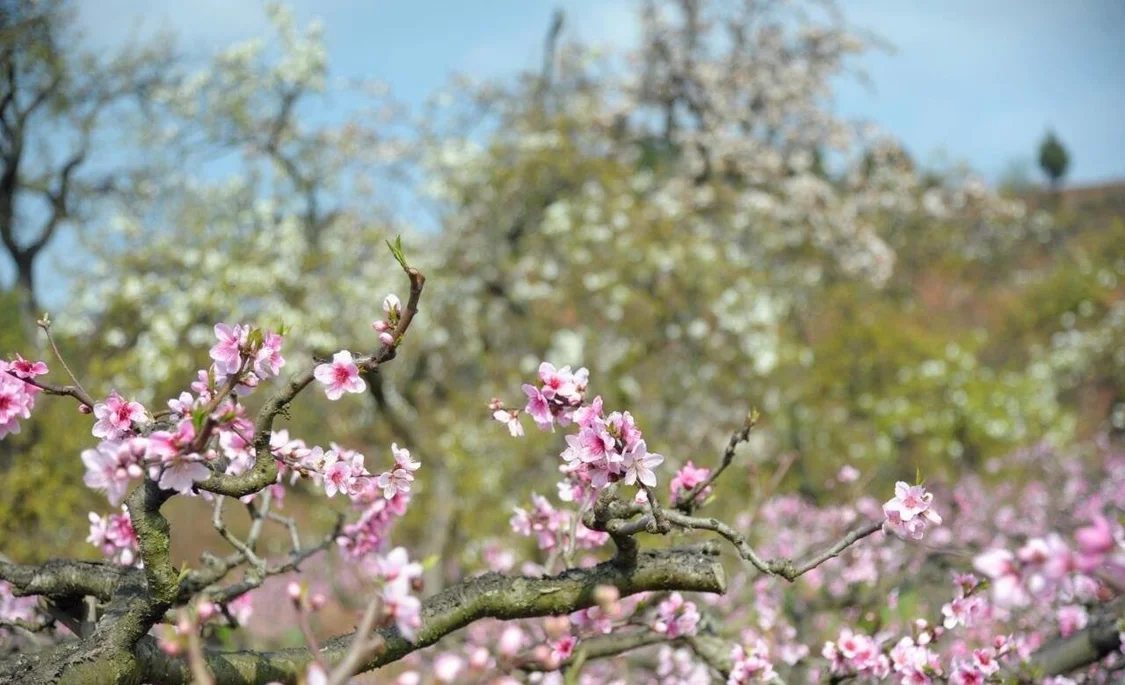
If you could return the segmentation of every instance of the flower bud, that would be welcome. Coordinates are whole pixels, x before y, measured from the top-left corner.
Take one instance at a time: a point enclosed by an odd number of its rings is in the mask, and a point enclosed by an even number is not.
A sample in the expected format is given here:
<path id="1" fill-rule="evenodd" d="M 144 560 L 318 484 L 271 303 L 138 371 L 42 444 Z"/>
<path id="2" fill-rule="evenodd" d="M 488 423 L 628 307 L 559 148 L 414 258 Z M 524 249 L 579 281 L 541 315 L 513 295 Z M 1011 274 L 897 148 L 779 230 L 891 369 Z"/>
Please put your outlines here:
<path id="1" fill-rule="evenodd" d="M 310 604 L 313 610 L 318 610 L 324 607 L 327 603 L 327 597 L 322 593 L 316 593 L 310 596 Z"/>
<path id="2" fill-rule="evenodd" d="M 200 621 L 207 621 L 216 614 L 216 607 L 214 603 L 203 599 L 198 605 L 197 610 L 197 614 Z"/>
<path id="3" fill-rule="evenodd" d="M 287 586 L 286 591 L 289 598 L 295 602 L 301 599 L 303 592 L 301 585 L 295 581 L 291 581 Z"/>
<path id="4" fill-rule="evenodd" d="M 379 334 L 379 339 L 382 344 L 388 346 L 392 346 L 394 343 L 394 337 L 392 333 L 388 332 L 384 332 Z"/>
<path id="5" fill-rule="evenodd" d="M 88 405 L 84 404 L 79 404 L 78 409 L 79 413 L 85 414 L 89 414 L 92 412 L 92 408 Z"/>
<path id="6" fill-rule="evenodd" d="M 389 322 L 385 320 L 380 320 L 372 323 L 372 327 L 375 331 L 380 333 L 388 331 L 392 328 Z"/>
<path id="7" fill-rule="evenodd" d="M 383 302 L 383 310 L 388 314 L 396 313 L 400 311 L 401 303 L 397 295 L 392 293 L 386 296 Z"/>

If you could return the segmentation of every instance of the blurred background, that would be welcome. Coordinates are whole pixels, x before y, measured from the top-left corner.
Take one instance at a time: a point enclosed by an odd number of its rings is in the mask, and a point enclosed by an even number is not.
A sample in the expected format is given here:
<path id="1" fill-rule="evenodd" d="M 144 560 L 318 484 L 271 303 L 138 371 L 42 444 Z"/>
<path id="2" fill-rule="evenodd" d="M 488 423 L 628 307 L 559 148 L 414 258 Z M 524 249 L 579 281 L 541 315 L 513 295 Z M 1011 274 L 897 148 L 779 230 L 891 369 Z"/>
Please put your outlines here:
<path id="1" fill-rule="evenodd" d="M 205 367 L 215 321 L 291 327 L 285 352 L 292 369 L 314 354 L 373 348 L 382 297 L 406 286 L 383 241 L 402 234 L 407 257 L 429 277 L 422 311 L 395 362 L 369 381 L 369 394 L 334 403 L 303 395 L 285 427 L 310 444 L 341 443 L 366 454 L 369 469 L 390 461 L 389 443 L 405 444 L 423 463 L 416 501 L 394 541 L 439 559 L 427 580 L 432 590 L 476 565 L 499 539 L 523 553 L 507 527 L 512 508 L 556 489 L 559 436 L 537 434 L 513 441 L 487 410 L 493 396 L 515 407 L 540 360 L 589 367 L 592 392 L 636 416 L 653 450 L 667 455 L 665 478 L 686 461 L 710 466 L 750 408 L 759 408 L 763 423 L 739 456 L 746 467 L 722 486 L 733 507 L 762 489 L 762 473 L 788 462 L 783 487 L 831 504 L 839 468 L 854 465 L 872 493 L 918 473 L 947 482 L 1012 450 L 1046 440 L 1058 445 L 1125 428 L 1125 48 L 1125 5 L 1114 0 L 910 3 L 776 0 L 371 1 L 267 3 L 5 0 L 0 3 L 0 351 L 48 358 L 34 320 L 49 311 L 64 355 L 95 397 L 117 390 L 158 410 Z M 105 498 L 83 487 L 79 451 L 92 445 L 90 422 L 65 401 L 44 401 L 21 434 L 0 442 L 0 550 L 21 561 L 100 552 L 86 543 L 88 511 L 105 511 Z M 177 561 L 195 562 L 201 549 L 223 549 L 201 501 L 172 502 Z M 297 493 L 284 504 L 311 534 L 330 527 L 337 502 Z"/>

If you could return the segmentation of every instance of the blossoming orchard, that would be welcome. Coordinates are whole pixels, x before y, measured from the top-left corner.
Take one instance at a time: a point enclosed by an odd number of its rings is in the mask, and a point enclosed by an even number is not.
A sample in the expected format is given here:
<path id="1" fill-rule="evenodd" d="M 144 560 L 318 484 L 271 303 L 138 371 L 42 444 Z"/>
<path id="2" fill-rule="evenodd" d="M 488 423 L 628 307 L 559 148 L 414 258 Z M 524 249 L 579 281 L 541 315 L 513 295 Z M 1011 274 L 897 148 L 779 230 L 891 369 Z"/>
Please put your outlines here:
<path id="1" fill-rule="evenodd" d="M 918 161 L 927 152 L 837 105 L 843 83 L 862 79 L 884 41 L 848 21 L 854 5 L 827 0 L 656 0 L 575 2 L 551 16 L 535 63 L 494 73 L 470 58 L 442 86 L 393 89 L 370 77 L 390 68 L 375 33 L 336 31 L 343 5 L 354 23 L 392 3 L 208 4 L 207 12 L 260 12 L 264 35 L 210 49 L 228 23 L 205 21 L 184 47 L 142 28 L 123 44 L 90 0 L 11 0 L 0 5 L 0 683 L 634 685 L 729 683 L 1125 683 L 1125 206 L 1110 188 L 1071 194 L 1055 175 L 1048 194 L 987 182 L 966 164 Z M 497 31 L 549 10 L 527 2 L 493 22 L 489 3 L 449 3 Z M 328 66 L 354 32 L 363 67 Z M 1004 115 L 1012 137 L 1043 111 Z M 632 37 L 606 46 L 591 40 L 608 26 Z M 334 24 L 298 23 L 311 4 Z M 918 76 L 937 101 L 951 86 Z M 401 43 L 417 35 L 389 23 Z"/>
<path id="2" fill-rule="evenodd" d="M 899 482 L 884 498 L 857 488 L 851 505 L 819 509 L 797 496 L 776 493 L 730 522 L 707 515 L 715 500 L 744 496 L 721 478 L 739 469 L 737 450 L 762 418 L 752 411 L 708 467 L 689 462 L 673 473 L 648 445 L 661 439 L 624 409 L 606 407 L 588 371 L 544 362 L 514 408 L 494 397 L 479 420 L 499 422 L 515 439 L 525 438 L 524 421 L 554 436 L 559 482 L 553 497 L 527 492 L 529 505 L 512 511 L 512 534 L 533 538 L 542 556 L 521 563 L 493 553 L 488 571 L 427 596 L 419 560 L 395 534 L 395 521 L 410 509 L 412 485 L 427 472 L 404 445 L 372 458 L 338 444 L 310 446 L 274 423 L 279 416 L 300 410 L 302 392 L 319 391 L 335 402 L 365 389 L 362 376 L 410 352 L 409 330 L 422 300 L 425 278 L 392 246 L 410 284 L 408 302 L 387 296 L 375 341 L 303 365 L 282 356 L 285 332 L 217 322 L 209 364 L 179 396 L 151 408 L 112 392 L 101 400 L 90 396 L 60 355 L 52 364 L 16 356 L 0 368 L 0 426 L 11 435 L 43 401 L 75 402 L 79 415 L 91 415 L 91 447 L 73 460 L 89 487 L 105 495 L 108 510 L 90 513 L 89 541 L 105 556 L 100 563 L 61 559 L 39 565 L 0 562 L 0 615 L 8 642 L 48 636 L 38 649 L 18 650 L 0 665 L 5 682 L 344 683 L 360 672 L 381 671 L 396 682 L 756 682 L 885 681 L 904 683 L 1073 682 L 1073 674 L 1108 683 L 1122 664 L 1119 592 L 1125 587 L 1125 534 L 1113 516 L 1125 503 L 1125 454 L 1094 445 L 1093 474 L 1071 459 L 1002 506 L 970 479 L 937 496 L 922 483 Z M 301 564 L 316 554 L 341 554 L 357 571 L 365 607 L 352 633 L 319 642 L 308 622 L 327 600 L 300 580 Z M 288 601 L 296 608 L 306 647 L 274 652 L 226 651 L 207 645 L 215 629 L 242 625 L 258 601 Z M 160 509 L 175 496 L 194 499 L 229 547 L 177 569 L 168 555 L 172 529 Z M 351 500 L 354 513 L 323 539 L 310 541 L 279 511 L 289 489 L 306 487 Z M 262 557 L 256 549 L 264 526 L 288 526 L 293 549 L 280 559 Z M 925 573 L 947 578 L 935 600 L 902 605 L 902 598 Z M 229 530 L 224 515 L 233 507 L 245 508 L 253 524 L 242 537 Z M 283 598 L 255 594 L 268 578 L 289 574 Z M 1025 468 L 1042 453 L 1016 453 L 1004 467 Z M 862 611 L 848 609 L 855 594 L 881 596 Z M 255 393 L 269 393 L 254 418 L 246 405 Z M 1046 514 L 1048 499 L 1068 513 L 1058 520 Z M 839 482 L 855 485 L 857 476 L 844 467 Z M 51 321 L 39 323 L 49 341 Z"/>

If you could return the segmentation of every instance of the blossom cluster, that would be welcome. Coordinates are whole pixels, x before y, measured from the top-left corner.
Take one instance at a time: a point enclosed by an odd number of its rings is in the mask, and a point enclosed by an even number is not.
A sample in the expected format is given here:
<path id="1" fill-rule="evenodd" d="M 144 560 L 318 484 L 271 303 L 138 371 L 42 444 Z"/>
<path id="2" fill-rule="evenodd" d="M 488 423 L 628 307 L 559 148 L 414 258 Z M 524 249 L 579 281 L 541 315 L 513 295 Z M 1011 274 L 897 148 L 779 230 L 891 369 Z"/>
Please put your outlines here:
<path id="1" fill-rule="evenodd" d="M 517 506 L 510 520 L 511 529 L 519 535 L 535 538 L 540 550 L 548 552 L 571 549 L 593 549 L 601 546 L 609 540 L 608 534 L 588 529 L 572 510 L 555 508 L 546 497 L 533 493 L 531 497 L 532 505 L 528 510 Z"/>
<path id="2" fill-rule="evenodd" d="M 663 455 L 650 452 L 633 416 L 627 411 L 605 414 L 601 397 L 597 396 L 588 405 L 584 402 L 590 373 L 585 367 L 572 372 L 569 366 L 558 368 L 548 362 L 542 362 L 538 368 L 539 387 L 527 384 L 521 386 L 528 399 L 523 412 L 532 417 L 539 429 L 552 431 L 557 423 L 561 428 L 574 425 L 578 431 L 565 437 L 567 446 L 560 455 L 564 463 L 559 468 L 567 478 L 560 486 L 561 497 L 566 501 L 588 502 L 599 489 L 612 482 L 652 487 L 657 483 L 654 468 L 664 461 Z M 519 411 L 506 409 L 495 399 L 489 404 L 494 419 L 506 425 L 513 436 L 523 435 Z M 690 480 L 698 475 L 693 472 L 684 475 Z"/>
<path id="3" fill-rule="evenodd" d="M 915 539 L 922 539 L 928 524 L 938 525 L 942 524 L 942 518 L 930 507 L 933 497 L 932 493 L 928 493 L 922 485 L 911 486 L 899 480 L 895 487 L 895 497 L 883 504 L 883 512 L 886 517 L 884 529 L 904 537 L 908 536 Z"/>
<path id="4" fill-rule="evenodd" d="M 386 316 L 385 318 L 372 323 L 372 327 L 379 335 L 379 339 L 382 344 L 386 346 L 391 346 L 395 344 L 393 333 L 401 317 L 402 307 L 401 302 L 397 296 L 392 293 L 385 297 L 383 304 L 383 309 Z"/>
<path id="5" fill-rule="evenodd" d="M 130 566 L 136 561 L 139 566 L 139 540 L 133 526 L 127 507 L 122 504 L 121 513 L 111 513 L 103 517 L 93 512 L 89 513 L 90 530 L 87 541 L 99 549 L 104 556 L 121 565 Z"/>
<path id="6" fill-rule="evenodd" d="M 36 395 L 40 392 L 39 388 L 20 379 L 30 379 L 48 373 L 48 368 L 43 361 L 30 362 L 17 355 L 15 360 L 9 361 L 0 360 L 0 440 L 10 434 L 18 434 L 20 430 L 19 421 L 30 417 L 35 404 Z"/>

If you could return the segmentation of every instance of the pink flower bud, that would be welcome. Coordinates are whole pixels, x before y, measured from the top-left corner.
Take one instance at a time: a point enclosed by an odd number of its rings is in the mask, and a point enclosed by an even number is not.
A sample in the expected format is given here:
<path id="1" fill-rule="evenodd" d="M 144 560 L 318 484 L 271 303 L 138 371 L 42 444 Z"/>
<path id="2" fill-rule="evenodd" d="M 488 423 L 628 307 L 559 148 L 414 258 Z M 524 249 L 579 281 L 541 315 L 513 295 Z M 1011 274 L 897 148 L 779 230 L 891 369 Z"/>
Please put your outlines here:
<path id="1" fill-rule="evenodd" d="M 394 337 L 392 333 L 388 332 L 384 332 L 379 334 L 379 340 L 383 345 L 390 346 L 394 344 Z"/>
<path id="2" fill-rule="evenodd" d="M 84 404 L 79 404 L 78 409 L 79 413 L 85 414 L 89 414 L 92 412 L 92 408 L 88 405 Z"/>
<path id="3" fill-rule="evenodd" d="M 301 599 L 303 592 L 301 585 L 295 581 L 291 581 L 287 586 L 286 591 L 289 598 L 295 602 Z"/>
<path id="4" fill-rule="evenodd" d="M 385 332 L 391 330 L 391 326 L 389 322 L 385 320 L 380 320 L 372 323 L 372 327 L 375 331 L 380 333 Z"/>
<path id="5" fill-rule="evenodd" d="M 327 597 L 322 593 L 315 593 L 310 598 L 310 604 L 313 610 L 318 610 L 324 607 L 327 603 Z"/>
<path id="6" fill-rule="evenodd" d="M 204 600 L 200 602 L 197 608 L 197 614 L 200 621 L 206 621 L 216 614 L 216 607 L 212 602 Z"/>

